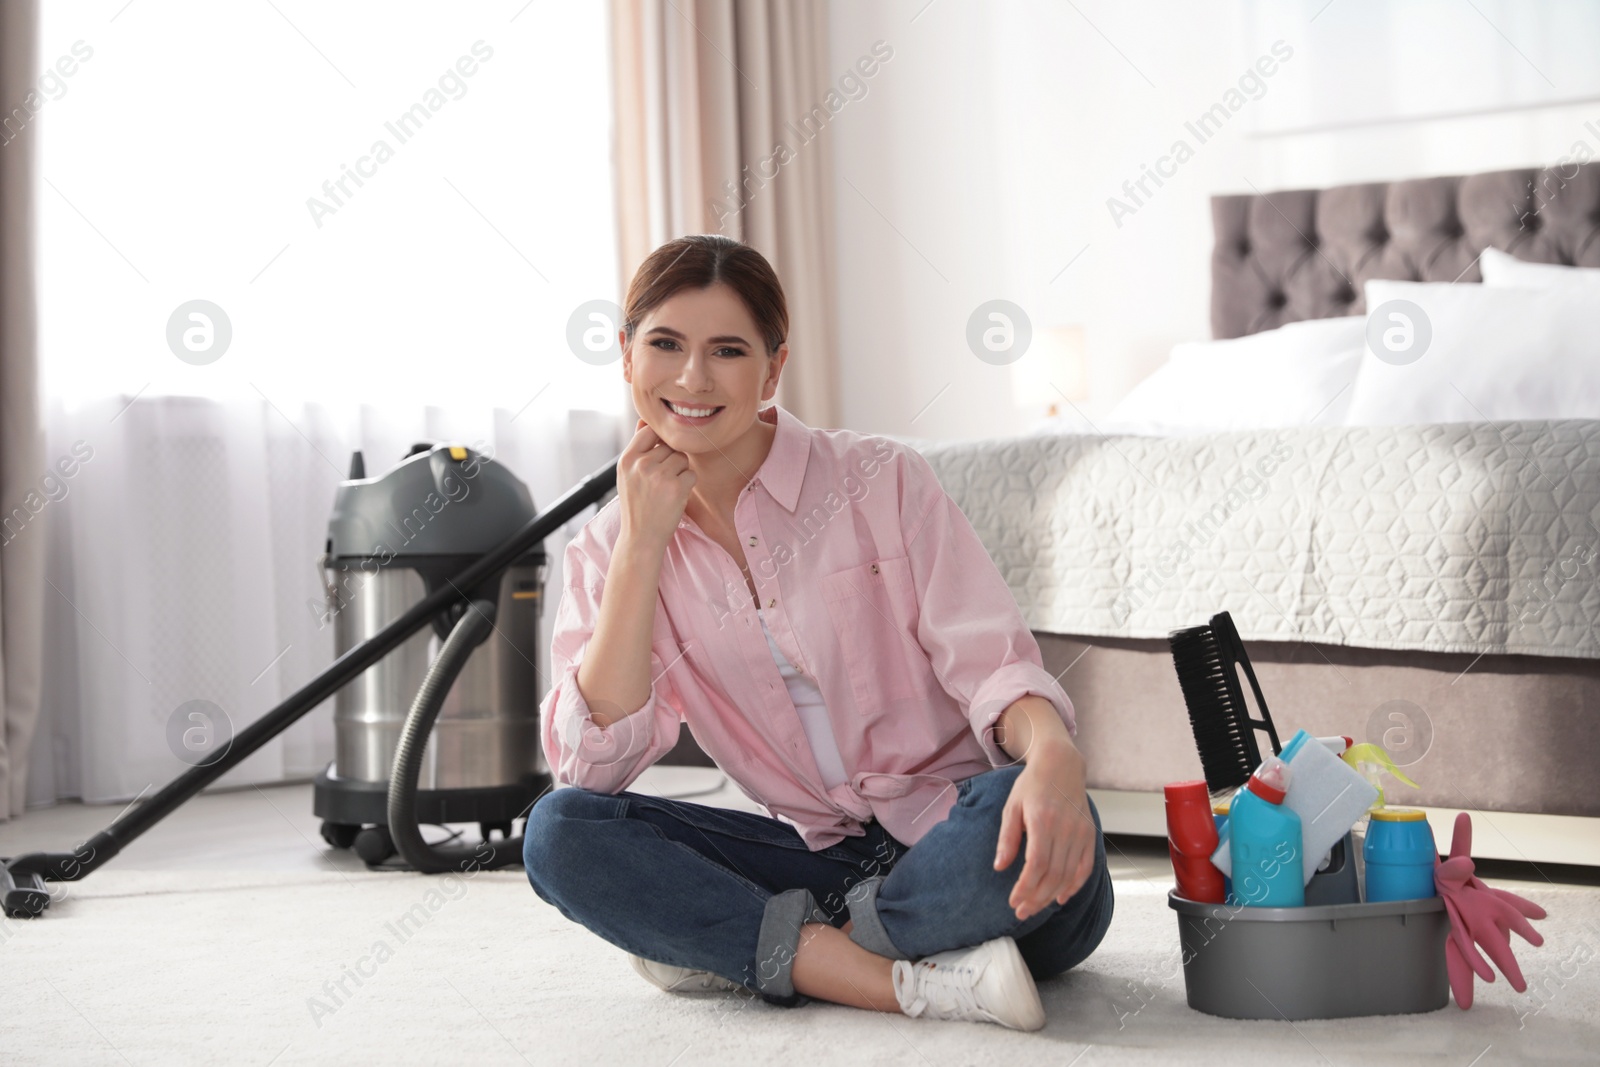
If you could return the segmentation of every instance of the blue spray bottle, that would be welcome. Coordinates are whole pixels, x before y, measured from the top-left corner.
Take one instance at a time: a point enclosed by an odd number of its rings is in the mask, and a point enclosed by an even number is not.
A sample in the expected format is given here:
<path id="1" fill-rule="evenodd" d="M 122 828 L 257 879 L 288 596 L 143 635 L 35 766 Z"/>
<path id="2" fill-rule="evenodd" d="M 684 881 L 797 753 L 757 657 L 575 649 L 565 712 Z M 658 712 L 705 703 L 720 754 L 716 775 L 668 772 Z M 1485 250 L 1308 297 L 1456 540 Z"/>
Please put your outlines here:
<path id="1" fill-rule="evenodd" d="M 1286 907 L 1304 906 L 1304 895 L 1302 826 L 1299 815 L 1282 803 L 1290 785 L 1290 767 L 1276 755 L 1267 756 L 1244 786 L 1237 791 L 1231 803 L 1228 830 L 1231 843 L 1232 895 L 1229 902 L 1245 906 Z"/>

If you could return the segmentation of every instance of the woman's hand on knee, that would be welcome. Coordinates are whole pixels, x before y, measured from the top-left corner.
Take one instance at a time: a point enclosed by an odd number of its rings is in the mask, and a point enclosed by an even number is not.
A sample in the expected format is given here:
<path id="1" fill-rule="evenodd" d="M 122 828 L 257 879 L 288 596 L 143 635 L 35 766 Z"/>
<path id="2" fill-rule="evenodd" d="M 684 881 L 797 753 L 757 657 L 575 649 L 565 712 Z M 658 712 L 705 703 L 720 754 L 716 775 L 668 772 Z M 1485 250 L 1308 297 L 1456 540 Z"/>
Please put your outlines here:
<path id="1" fill-rule="evenodd" d="M 1087 802 L 1083 757 L 1074 747 L 1036 748 L 1017 777 L 1002 812 L 995 862 L 996 870 L 1004 870 L 1014 862 L 1025 832 L 1027 845 L 1023 868 L 1008 901 L 1021 922 L 1054 902 L 1064 904 L 1084 885 L 1093 869 L 1098 831 Z"/>

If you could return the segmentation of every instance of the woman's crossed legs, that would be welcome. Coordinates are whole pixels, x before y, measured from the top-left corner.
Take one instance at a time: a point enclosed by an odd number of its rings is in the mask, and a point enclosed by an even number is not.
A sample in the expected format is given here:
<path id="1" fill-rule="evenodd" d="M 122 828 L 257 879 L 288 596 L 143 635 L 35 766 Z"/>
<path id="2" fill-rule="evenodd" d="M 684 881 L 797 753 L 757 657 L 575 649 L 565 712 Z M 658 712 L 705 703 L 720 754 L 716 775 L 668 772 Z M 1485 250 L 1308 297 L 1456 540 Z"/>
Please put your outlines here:
<path id="1" fill-rule="evenodd" d="M 536 893 L 567 917 L 628 952 L 659 962 L 720 974 L 780 1006 L 797 1006 L 811 997 L 898 1012 L 890 978 L 892 962 L 1012 936 L 1035 979 L 1049 978 L 1075 966 L 1098 946 L 1112 917 L 1113 897 L 1102 837 L 1097 839 L 1095 863 L 1087 882 L 1064 904 L 1053 903 L 1019 923 L 1007 900 L 1024 864 L 1025 844 L 1007 870 L 992 869 L 1001 811 L 1020 768 L 1007 766 L 958 782 L 958 798 L 948 817 L 909 848 L 872 821 L 864 834 L 812 853 L 792 826 L 765 816 L 626 792 L 610 795 L 569 787 L 544 795 L 529 815 L 524 845 L 526 872 Z"/>

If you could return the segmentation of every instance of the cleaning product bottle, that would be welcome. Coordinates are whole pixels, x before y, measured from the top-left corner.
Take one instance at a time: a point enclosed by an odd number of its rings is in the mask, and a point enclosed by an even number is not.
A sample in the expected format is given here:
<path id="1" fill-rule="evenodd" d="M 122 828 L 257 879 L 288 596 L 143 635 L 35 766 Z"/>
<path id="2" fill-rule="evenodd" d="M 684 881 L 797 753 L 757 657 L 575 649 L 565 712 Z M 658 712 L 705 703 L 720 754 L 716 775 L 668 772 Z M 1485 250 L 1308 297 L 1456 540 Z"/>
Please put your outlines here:
<path id="1" fill-rule="evenodd" d="M 1424 898 L 1436 895 L 1434 869 L 1437 852 L 1435 840 L 1424 812 L 1414 809 L 1384 807 L 1371 810 L 1371 823 L 1363 844 L 1366 879 L 1366 901 L 1371 902 Z"/>
<path id="2" fill-rule="evenodd" d="M 1174 868 L 1178 896 L 1189 900 L 1219 904 L 1224 902 L 1223 874 L 1212 864 L 1210 857 L 1219 844 L 1216 825 L 1211 813 L 1209 794 L 1204 780 L 1168 783 L 1164 788 L 1170 855 Z"/>
<path id="3" fill-rule="evenodd" d="M 1301 820 L 1295 812 L 1282 804 L 1290 783 L 1290 767 L 1276 755 L 1268 755 L 1232 800 L 1228 828 L 1230 843 L 1233 892 L 1232 902 L 1246 906 L 1293 907 L 1304 906 L 1303 850 Z"/>
<path id="4" fill-rule="evenodd" d="M 1412 788 L 1419 788 L 1418 784 L 1405 775 L 1395 764 L 1387 752 L 1381 745 L 1370 743 L 1348 744 L 1340 757 L 1349 765 L 1362 774 L 1377 791 L 1377 800 L 1356 823 L 1355 830 L 1358 838 L 1368 833 L 1371 814 L 1385 806 L 1385 798 L 1380 776 L 1386 772 Z"/>
<path id="5" fill-rule="evenodd" d="M 1219 837 L 1219 843 L 1225 833 L 1229 817 L 1231 801 L 1231 794 L 1212 798 L 1212 805 L 1213 817 Z M 1230 899 L 1232 891 L 1232 879 L 1224 873 L 1223 881 L 1224 900 Z"/>

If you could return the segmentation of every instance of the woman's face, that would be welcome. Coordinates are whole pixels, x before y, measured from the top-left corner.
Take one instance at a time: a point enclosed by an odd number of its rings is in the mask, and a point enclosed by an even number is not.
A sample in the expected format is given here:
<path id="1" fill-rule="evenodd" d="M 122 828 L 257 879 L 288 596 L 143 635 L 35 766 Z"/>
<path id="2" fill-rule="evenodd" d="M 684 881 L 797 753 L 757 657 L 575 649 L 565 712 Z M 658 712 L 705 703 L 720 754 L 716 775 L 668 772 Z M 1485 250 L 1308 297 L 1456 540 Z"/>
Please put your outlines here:
<path id="1" fill-rule="evenodd" d="M 771 358 L 750 311 L 732 288 L 719 282 L 709 287 L 682 289 L 642 318 L 630 345 L 624 338 L 624 378 L 631 384 L 633 401 L 640 416 L 673 450 L 698 454 L 728 447 L 751 429 L 761 403 L 773 396 L 788 349 L 784 343 Z M 693 418 L 675 413 L 671 408 L 715 411 L 708 417 Z"/>

